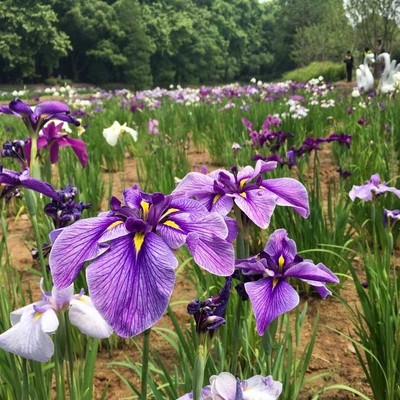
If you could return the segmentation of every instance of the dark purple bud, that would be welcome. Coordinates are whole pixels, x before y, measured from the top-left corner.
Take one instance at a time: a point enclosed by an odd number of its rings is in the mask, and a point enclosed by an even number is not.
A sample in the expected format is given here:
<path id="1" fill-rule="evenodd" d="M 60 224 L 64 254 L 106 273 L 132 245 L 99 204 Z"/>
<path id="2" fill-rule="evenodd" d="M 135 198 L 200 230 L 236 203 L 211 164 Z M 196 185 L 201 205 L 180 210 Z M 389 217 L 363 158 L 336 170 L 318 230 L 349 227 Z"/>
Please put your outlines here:
<path id="1" fill-rule="evenodd" d="M 51 203 L 46 204 L 44 209 L 45 213 L 53 219 L 54 223 L 56 229 L 68 226 L 80 219 L 82 214 L 83 210 L 91 208 L 91 204 L 87 204 L 83 202 L 76 203 L 74 199 L 77 193 L 77 189 L 70 185 L 66 185 L 68 186 L 58 192 L 58 199 L 53 199 Z"/>
<path id="2" fill-rule="evenodd" d="M 224 320 L 227 305 L 229 298 L 232 281 L 232 277 L 227 277 L 224 286 L 218 294 L 207 299 L 203 302 L 198 299 L 193 300 L 188 304 L 187 309 L 188 313 L 194 316 L 196 323 L 196 331 L 199 333 L 209 332 L 212 336 L 215 330 L 225 323 L 225 318 Z"/>
<path id="3" fill-rule="evenodd" d="M 347 179 L 348 177 L 352 175 L 352 172 L 351 172 L 347 170 L 343 170 L 342 168 L 339 168 L 336 170 L 343 179 Z"/>

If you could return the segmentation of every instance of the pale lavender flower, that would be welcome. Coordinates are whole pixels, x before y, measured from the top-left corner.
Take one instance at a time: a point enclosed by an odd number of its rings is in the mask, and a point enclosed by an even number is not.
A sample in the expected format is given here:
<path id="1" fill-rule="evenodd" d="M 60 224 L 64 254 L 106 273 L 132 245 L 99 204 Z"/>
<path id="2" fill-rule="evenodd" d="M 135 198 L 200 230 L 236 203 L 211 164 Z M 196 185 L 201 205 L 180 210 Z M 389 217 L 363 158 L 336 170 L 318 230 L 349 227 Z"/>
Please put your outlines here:
<path id="1" fill-rule="evenodd" d="M 396 196 L 400 198 L 400 191 L 394 187 L 390 187 L 384 182 L 381 183 L 379 174 L 375 174 L 371 176 L 370 180 L 366 181 L 364 184 L 365 185 L 357 186 L 354 185 L 349 193 L 349 196 L 353 202 L 357 197 L 364 201 L 371 201 L 377 196 L 381 195 L 387 192 L 393 192 Z"/>
<path id="2" fill-rule="evenodd" d="M 149 119 L 148 124 L 148 132 L 149 134 L 158 135 L 159 133 L 159 121 L 156 119 Z"/>
<path id="3" fill-rule="evenodd" d="M 200 400 L 272 400 L 276 400 L 282 392 L 283 386 L 281 382 L 273 380 L 272 376 L 264 377 L 260 375 L 253 376 L 251 379 L 241 381 L 228 372 L 223 372 L 218 375 L 214 375 L 210 377 L 210 384 L 201 390 Z M 180 400 L 192 400 L 193 396 L 191 392 L 177 399 Z"/>
<path id="4" fill-rule="evenodd" d="M 82 293 L 73 295 L 73 284 L 64 289 L 60 290 L 53 288 L 51 293 L 47 293 L 42 290 L 42 300 L 26 306 L 14 311 L 10 314 L 12 327 L 0 335 L 0 348 L 12 353 L 31 360 L 42 362 L 48 361 L 54 353 L 54 345 L 50 335 L 56 332 L 59 325 L 58 315 L 63 311 L 68 311 L 69 320 L 74 325 L 83 333 L 89 336 L 97 338 L 108 338 L 112 333 L 112 329 L 103 319 L 92 303 L 90 298 Z"/>

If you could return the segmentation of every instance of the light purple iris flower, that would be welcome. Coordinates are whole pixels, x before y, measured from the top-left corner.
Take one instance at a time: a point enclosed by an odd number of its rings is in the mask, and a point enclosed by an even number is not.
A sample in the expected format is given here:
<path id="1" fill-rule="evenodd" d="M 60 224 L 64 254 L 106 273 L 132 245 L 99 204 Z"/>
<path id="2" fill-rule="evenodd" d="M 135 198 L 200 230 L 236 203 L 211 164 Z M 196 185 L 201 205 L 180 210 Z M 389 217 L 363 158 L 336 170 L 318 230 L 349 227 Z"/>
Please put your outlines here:
<path id="1" fill-rule="evenodd" d="M 247 380 L 241 381 L 228 372 L 223 372 L 218 375 L 214 375 L 210 377 L 210 384 L 201 390 L 200 400 L 276 400 L 281 394 L 283 386 L 279 381 L 274 381 L 271 376 L 264 377 L 259 375 L 257 375 Z M 193 396 L 191 392 L 177 399 L 180 400 L 192 400 Z"/>
<path id="2" fill-rule="evenodd" d="M 149 119 L 148 124 L 148 132 L 149 134 L 158 135 L 159 133 L 159 121 L 156 119 Z"/>
<path id="3" fill-rule="evenodd" d="M 99 312 L 121 337 L 127 337 L 136 335 L 151 327 L 161 318 L 169 302 L 175 282 L 174 270 L 179 264 L 172 251 L 186 244 L 195 262 L 204 269 L 214 274 L 222 276 L 230 276 L 234 270 L 234 252 L 232 244 L 226 241 L 230 233 L 224 218 L 217 213 L 210 213 L 198 201 L 182 198 L 177 199 L 159 193 L 147 194 L 134 187 L 125 190 L 123 194 L 125 205 L 115 198 L 111 199 L 111 212 L 101 213 L 98 217 L 81 220 L 62 230 L 53 232 L 53 237 L 57 236 L 50 254 L 50 264 L 55 286 L 61 289 L 70 285 L 78 275 L 85 262 L 93 260 L 86 272 L 90 295 Z"/>
<path id="4" fill-rule="evenodd" d="M 63 127 L 63 122 L 57 125 L 53 122 L 49 122 L 40 132 L 37 141 L 37 146 L 38 150 L 43 149 L 49 149 L 50 159 L 52 164 L 57 163 L 59 156 L 59 147 L 71 147 L 78 158 L 83 167 L 87 166 L 88 156 L 85 143 L 81 140 L 68 137 L 67 133 L 58 134 Z M 25 147 L 25 156 L 30 164 L 31 141 L 29 140 Z"/>
<path id="5" fill-rule="evenodd" d="M 43 194 L 52 199 L 57 200 L 59 199 L 59 195 L 54 189 L 51 185 L 38 179 L 30 177 L 29 170 L 28 168 L 20 173 L 12 170 L 6 169 L 0 164 L 0 189 L 2 189 L 0 193 L 0 198 L 4 197 L 13 191 L 17 188 L 21 186 L 35 191 Z"/>
<path id="6" fill-rule="evenodd" d="M 383 216 L 383 224 L 385 227 L 389 224 L 393 224 L 397 221 L 400 221 L 400 210 L 389 210 L 385 208 L 384 207 Z"/>
<path id="7" fill-rule="evenodd" d="M 289 278 L 295 278 L 300 279 L 315 287 L 318 293 L 324 298 L 331 293 L 326 287 L 325 283 L 338 283 L 340 279 L 321 263 L 316 265 L 310 260 L 304 260 L 298 255 L 295 242 L 287 237 L 286 229 L 279 229 L 272 233 L 263 251 L 257 256 L 248 259 L 238 260 L 236 267 L 242 270 L 245 275 L 261 275 L 259 280 L 245 283 L 245 290 L 250 299 L 255 317 L 258 334 L 262 335 L 274 319 L 296 307 L 299 303 L 299 296 L 295 289 L 285 281 Z"/>
<path id="8" fill-rule="evenodd" d="M 273 161 L 267 162 L 258 159 L 255 168 L 247 166 L 237 172 L 232 173 L 224 170 L 218 170 L 206 175 L 192 172 L 184 177 L 172 194 L 178 196 L 196 197 L 210 211 L 215 211 L 223 215 L 228 215 L 234 204 L 240 209 L 258 226 L 263 229 L 267 228 L 276 205 L 293 207 L 302 217 L 308 217 L 309 213 L 308 193 L 303 185 L 295 179 L 289 178 L 263 179 L 261 174 L 276 168 L 277 162 Z"/>
<path id="9" fill-rule="evenodd" d="M 379 174 L 375 174 L 371 176 L 370 180 L 365 182 L 363 186 L 353 186 L 350 192 L 349 191 L 349 196 L 353 202 L 357 197 L 364 201 L 369 201 L 373 200 L 377 196 L 383 194 L 387 192 L 393 192 L 396 196 L 400 198 L 400 191 L 394 187 L 389 187 L 385 182 L 381 183 Z"/>
<path id="10" fill-rule="evenodd" d="M 13 115 L 22 119 L 31 134 L 38 133 L 47 122 L 53 119 L 57 119 L 66 122 L 71 123 L 77 126 L 80 124 L 76 119 L 69 115 L 70 111 L 69 107 L 64 103 L 56 101 L 45 101 L 32 108 L 27 104 L 18 98 L 12 100 L 9 104 L 9 106 L 0 106 L 0 113 Z"/>
<path id="11" fill-rule="evenodd" d="M 69 321 L 78 328 L 82 333 L 95 338 L 107 338 L 112 334 L 113 330 L 103 319 L 92 303 L 90 298 L 82 293 L 73 295 L 73 285 L 71 285 L 65 289 L 59 290 L 53 288 L 51 293 L 45 293 L 42 288 L 42 300 L 26 306 L 14 311 L 10 314 L 12 327 L 8 330 L 0 335 L 0 348 L 12 353 L 31 360 L 42 362 L 48 361 L 54 353 L 54 345 L 50 335 L 56 331 L 59 325 L 58 314 L 64 310 L 68 310 Z"/>

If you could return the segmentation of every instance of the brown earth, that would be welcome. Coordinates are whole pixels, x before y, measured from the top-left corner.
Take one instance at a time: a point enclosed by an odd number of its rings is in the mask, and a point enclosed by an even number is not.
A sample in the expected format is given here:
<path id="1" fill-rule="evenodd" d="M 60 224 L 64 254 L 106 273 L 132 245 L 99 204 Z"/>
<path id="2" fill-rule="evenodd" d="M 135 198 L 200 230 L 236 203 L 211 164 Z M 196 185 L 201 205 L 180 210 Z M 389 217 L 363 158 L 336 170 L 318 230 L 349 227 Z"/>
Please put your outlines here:
<path id="1" fill-rule="evenodd" d="M 341 384 L 348 385 L 367 395 L 372 395 L 366 382 L 361 368 L 358 363 L 354 348 L 350 341 L 338 332 L 345 334 L 352 334 L 352 325 L 347 311 L 336 298 L 330 297 L 324 301 L 313 297 L 308 299 L 308 311 L 306 327 L 302 339 L 306 344 L 315 318 L 318 312 L 320 319 L 317 338 L 308 371 L 308 377 L 326 374 L 306 385 L 299 399 L 311 399 L 314 394 L 323 388 L 335 384 Z M 99 352 L 96 368 L 95 381 L 96 398 L 100 398 L 101 393 L 107 385 L 109 387 L 105 398 L 110 400 L 136 398 L 116 374 L 115 370 L 138 386 L 140 381 L 128 369 L 110 365 L 114 361 L 123 361 L 128 359 L 134 362 L 140 362 L 140 358 L 134 342 L 141 343 L 141 336 L 124 344 L 111 351 L 103 350 Z M 26 215 L 22 214 L 17 220 L 12 219 L 8 220 L 8 235 L 7 240 L 13 263 L 20 274 L 25 288 L 31 286 L 34 300 L 39 298 L 38 278 L 29 272 L 32 266 L 31 257 L 29 250 L 33 242 L 33 238 L 30 232 L 30 224 Z M 137 183 L 135 159 L 127 159 L 124 173 L 114 173 L 113 186 L 113 192 L 118 195 L 125 186 Z M 178 300 L 190 301 L 195 296 L 195 291 L 188 280 L 182 275 L 178 275 L 176 287 L 173 296 L 173 301 Z M 166 342 L 152 331 L 151 340 L 151 347 L 157 350 L 171 366 L 180 361 L 171 358 L 171 352 Z M 209 170 L 214 169 L 210 163 L 208 154 L 190 151 L 188 155 L 193 168 L 207 165 Z M 341 291 L 341 295 L 353 306 L 357 306 L 357 296 L 351 281 L 347 281 Z M 320 398 L 326 400 L 343 400 L 358 397 L 346 391 L 338 391 L 323 394 Z M 323 180 L 328 181 L 335 173 L 327 152 L 323 152 Z M 176 309 L 179 321 L 184 325 L 190 321 L 183 305 Z M 168 317 L 164 317 L 156 326 L 169 326 Z"/>

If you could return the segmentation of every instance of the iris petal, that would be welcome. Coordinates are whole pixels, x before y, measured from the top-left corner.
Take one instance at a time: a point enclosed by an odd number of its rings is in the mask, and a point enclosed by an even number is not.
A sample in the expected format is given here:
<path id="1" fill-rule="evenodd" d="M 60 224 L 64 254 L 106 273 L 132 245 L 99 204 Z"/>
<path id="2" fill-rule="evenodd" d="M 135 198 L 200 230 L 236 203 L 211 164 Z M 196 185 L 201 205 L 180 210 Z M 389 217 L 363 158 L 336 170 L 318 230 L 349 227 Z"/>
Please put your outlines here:
<path id="1" fill-rule="evenodd" d="M 57 237 L 53 245 L 50 255 L 50 266 L 55 286 L 60 289 L 69 286 L 77 276 L 82 268 L 85 262 L 90 260 L 98 256 L 107 250 L 107 245 L 99 245 L 98 241 L 103 235 L 109 226 L 118 220 L 118 218 L 112 217 L 107 217 L 101 218 L 97 217 L 80 220 L 62 231 Z"/>
<path id="2" fill-rule="evenodd" d="M 170 248 L 155 234 L 151 232 L 146 235 L 138 255 L 136 255 L 131 237 L 122 237 L 112 242 L 110 250 L 94 261 L 87 269 L 87 277 L 91 299 L 103 317 L 114 329 L 117 334 L 123 337 L 134 336 L 141 333 L 156 323 L 162 316 L 168 305 L 173 289 L 175 280 L 174 271 L 178 263 Z"/>
<path id="3" fill-rule="evenodd" d="M 244 197 L 238 194 L 233 195 L 236 205 L 258 226 L 263 229 L 266 229 L 269 225 L 272 214 L 275 208 L 276 201 L 276 196 L 268 193 L 262 189 L 255 189 L 244 192 L 246 196 Z"/>
<path id="4" fill-rule="evenodd" d="M 282 206 L 288 206 L 293 208 L 303 217 L 308 217 L 310 212 L 309 208 L 308 195 L 306 188 L 298 181 L 294 179 L 290 178 L 278 178 L 274 179 L 264 180 L 261 185 L 271 193 L 275 194 L 277 198 L 276 204 Z"/>
<path id="5" fill-rule="evenodd" d="M 94 306 L 91 300 L 88 296 L 83 295 L 70 301 L 70 308 L 68 313 L 70 321 L 74 325 L 83 333 L 91 337 L 103 339 L 109 337 L 113 331 L 112 329 L 101 316 Z"/>
<path id="6" fill-rule="evenodd" d="M 7 351 L 25 358 L 41 362 L 48 361 L 52 356 L 54 352 L 54 345 L 48 333 L 49 329 L 53 331 L 58 328 L 58 320 L 54 310 L 50 309 L 38 317 L 34 311 L 23 313 L 20 321 L 7 331 L 0 335 L 0 347 Z"/>
<path id="7" fill-rule="evenodd" d="M 256 321 L 257 331 L 260 336 L 264 334 L 265 331 L 273 320 L 296 307 L 299 303 L 299 297 L 295 289 L 289 284 L 282 280 L 278 281 L 275 285 L 273 278 L 265 278 L 258 281 L 245 283 L 245 289 L 250 299 L 255 317 Z"/>

